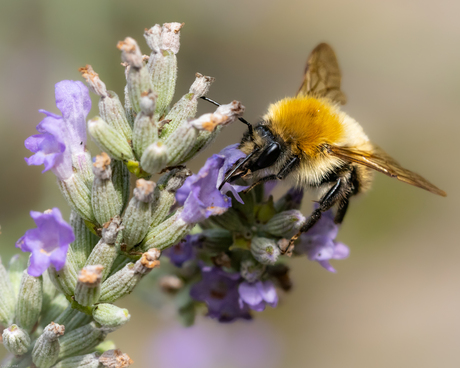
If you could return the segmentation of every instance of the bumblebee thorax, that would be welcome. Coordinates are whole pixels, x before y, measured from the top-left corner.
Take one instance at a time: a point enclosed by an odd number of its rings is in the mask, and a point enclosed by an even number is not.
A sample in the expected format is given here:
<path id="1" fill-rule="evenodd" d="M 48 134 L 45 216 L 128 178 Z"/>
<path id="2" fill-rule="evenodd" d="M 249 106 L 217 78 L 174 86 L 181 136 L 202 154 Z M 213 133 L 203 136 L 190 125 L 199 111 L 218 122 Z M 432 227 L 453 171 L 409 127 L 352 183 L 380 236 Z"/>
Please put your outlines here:
<path id="1" fill-rule="evenodd" d="M 338 109 L 327 100 L 323 99 L 306 96 L 301 96 L 292 98 L 286 98 L 270 105 L 267 113 L 263 118 L 269 125 L 272 131 L 295 150 L 301 151 L 305 154 L 312 157 L 318 155 L 321 149 L 324 144 L 336 144 L 343 140 L 345 132 Z"/>

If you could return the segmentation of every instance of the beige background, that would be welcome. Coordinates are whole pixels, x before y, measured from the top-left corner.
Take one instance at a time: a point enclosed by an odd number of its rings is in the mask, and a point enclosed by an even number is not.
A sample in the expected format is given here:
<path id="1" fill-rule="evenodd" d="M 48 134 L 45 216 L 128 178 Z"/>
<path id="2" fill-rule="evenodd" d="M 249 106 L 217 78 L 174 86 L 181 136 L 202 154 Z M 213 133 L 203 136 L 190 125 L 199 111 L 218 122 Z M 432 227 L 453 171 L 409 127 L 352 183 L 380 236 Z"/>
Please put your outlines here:
<path id="1" fill-rule="evenodd" d="M 109 88 L 121 94 L 124 78 L 116 43 L 127 35 L 136 38 L 146 53 L 143 28 L 168 21 L 185 22 L 179 59 L 179 77 L 176 99 L 186 92 L 197 71 L 217 78 L 209 95 L 219 101 L 241 100 L 246 107 L 246 119 L 255 123 L 270 103 L 297 91 L 307 54 L 318 42 L 327 41 L 336 50 L 344 77 L 343 88 L 350 102 L 343 109 L 360 122 L 369 136 L 407 167 L 423 175 L 448 193 L 446 200 L 378 174 L 372 192 L 352 203 L 338 238 L 351 247 L 351 258 L 333 263 L 339 273 L 331 274 L 304 258 L 291 260 L 294 291 L 283 297 L 279 307 L 259 314 L 252 330 L 262 328 L 261 341 L 253 341 L 267 347 L 267 353 L 253 352 L 271 359 L 263 367 L 357 368 L 362 367 L 460 367 L 460 277 L 458 156 L 460 79 L 460 2 L 451 0 L 429 1 L 390 0 L 252 1 L 180 0 L 172 1 L 117 0 L 77 1 L 45 0 L 2 0 L 0 4 L 0 166 L 2 170 L 0 185 L 0 254 L 6 259 L 15 252 L 14 243 L 33 223 L 27 214 L 31 210 L 43 210 L 57 206 L 68 215 L 68 207 L 59 195 L 52 173 L 40 174 L 41 168 L 26 166 L 23 157 L 30 155 L 23 146 L 24 139 L 35 132 L 35 126 L 42 118 L 39 108 L 56 112 L 54 101 L 54 84 L 61 79 L 79 79 L 78 67 L 90 62 Z M 161 366 L 152 348 L 174 322 L 167 309 L 160 312 L 142 302 L 133 294 L 117 304 L 129 308 L 133 319 L 112 336 L 118 346 L 135 360 L 135 367 L 180 368 L 193 366 Z M 244 126 L 235 125 L 226 129 L 209 151 L 190 165 L 196 171 L 207 155 L 239 140 Z M 242 324 L 220 326 L 199 321 L 201 328 L 210 328 L 210 336 L 231 336 L 237 340 L 247 327 Z M 231 363 L 224 357 L 212 367 L 246 367 L 250 357 L 240 364 Z M 211 111 L 212 107 L 201 103 L 200 112 Z M 181 348 L 172 344 L 180 355 Z"/>

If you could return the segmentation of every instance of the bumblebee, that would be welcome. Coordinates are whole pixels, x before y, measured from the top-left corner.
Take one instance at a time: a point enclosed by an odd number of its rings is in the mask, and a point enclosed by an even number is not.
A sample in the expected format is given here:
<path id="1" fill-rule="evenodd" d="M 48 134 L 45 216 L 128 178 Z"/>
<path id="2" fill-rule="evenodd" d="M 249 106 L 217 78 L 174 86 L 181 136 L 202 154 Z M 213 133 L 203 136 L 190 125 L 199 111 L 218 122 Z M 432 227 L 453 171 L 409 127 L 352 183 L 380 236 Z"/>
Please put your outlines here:
<path id="1" fill-rule="evenodd" d="M 380 148 L 371 142 L 358 122 L 341 110 L 340 105 L 346 104 L 346 98 L 341 89 L 341 74 L 334 51 L 327 43 L 321 43 L 312 52 L 307 61 L 302 83 L 295 97 L 283 99 L 270 105 L 261 122 L 254 127 L 244 120 L 249 129 L 244 135 L 238 148 L 248 155 L 235 164 L 227 173 L 221 187 L 226 182 L 232 182 L 240 178 L 254 180 L 248 191 L 259 184 L 267 181 L 288 179 L 297 187 L 318 188 L 320 197 L 319 205 L 307 219 L 298 233 L 291 240 L 291 244 L 301 233 L 309 230 L 320 218 L 322 213 L 336 205 L 335 223 L 340 224 L 343 220 L 348 208 L 350 198 L 369 189 L 373 178 L 373 173 L 377 171 L 440 196 L 447 194 L 419 175 L 402 167 Z"/>

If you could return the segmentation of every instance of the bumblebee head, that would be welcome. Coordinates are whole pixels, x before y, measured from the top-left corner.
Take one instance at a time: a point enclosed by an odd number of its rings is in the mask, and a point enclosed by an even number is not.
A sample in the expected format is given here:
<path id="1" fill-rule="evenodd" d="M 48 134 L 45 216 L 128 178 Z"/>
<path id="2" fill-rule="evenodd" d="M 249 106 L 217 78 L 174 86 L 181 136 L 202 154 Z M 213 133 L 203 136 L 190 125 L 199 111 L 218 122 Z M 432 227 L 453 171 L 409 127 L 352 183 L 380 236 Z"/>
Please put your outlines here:
<path id="1" fill-rule="evenodd" d="M 262 124 L 259 124 L 253 131 L 251 130 L 246 133 L 240 146 L 246 146 L 250 151 L 246 157 L 235 163 L 235 164 L 226 174 L 225 178 L 219 187 L 219 191 L 226 182 L 232 182 L 253 172 L 272 166 L 277 161 L 281 154 L 282 150 L 281 144 L 277 141 L 270 130 Z"/>

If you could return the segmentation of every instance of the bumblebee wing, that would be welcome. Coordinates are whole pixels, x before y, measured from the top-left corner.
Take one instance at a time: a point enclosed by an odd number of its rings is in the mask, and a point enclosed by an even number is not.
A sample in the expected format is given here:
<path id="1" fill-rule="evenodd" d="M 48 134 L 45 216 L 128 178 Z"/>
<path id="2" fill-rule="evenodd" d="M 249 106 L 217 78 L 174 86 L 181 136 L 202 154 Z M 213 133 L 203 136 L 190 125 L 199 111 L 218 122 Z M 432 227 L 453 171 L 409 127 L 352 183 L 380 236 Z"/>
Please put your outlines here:
<path id="1" fill-rule="evenodd" d="M 382 150 L 380 148 L 376 147 L 373 153 L 366 152 L 350 148 L 331 146 L 329 149 L 329 153 L 346 161 L 354 162 L 358 164 L 363 165 L 392 177 L 396 178 L 401 181 L 429 191 L 432 193 L 442 196 L 446 196 L 447 194 L 429 182 L 421 176 L 411 171 L 401 167 L 397 162 Z"/>
<path id="2" fill-rule="evenodd" d="M 346 95 L 340 90 L 341 80 L 341 75 L 336 56 L 332 48 L 327 43 L 321 43 L 312 51 L 307 61 L 303 81 L 296 95 L 310 95 L 328 98 L 335 102 L 342 104 L 342 105 L 346 103 Z"/>

